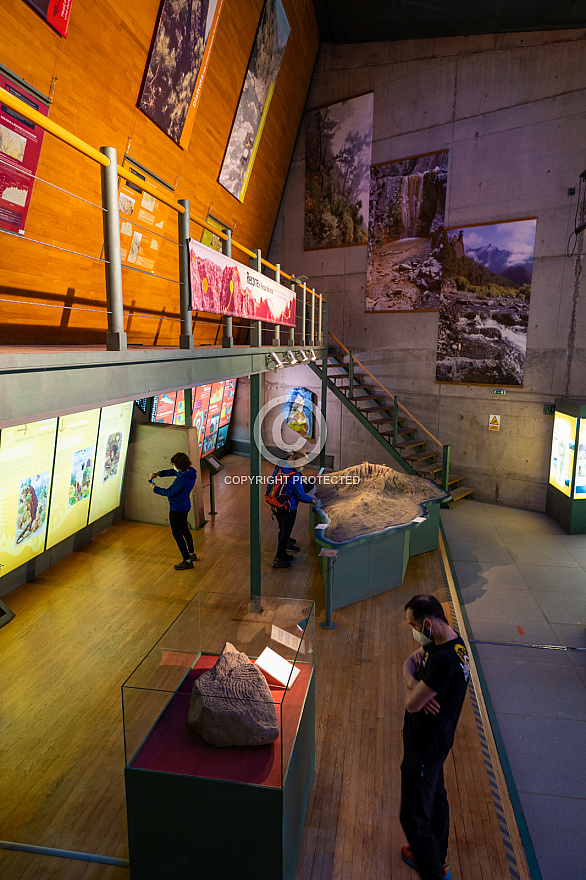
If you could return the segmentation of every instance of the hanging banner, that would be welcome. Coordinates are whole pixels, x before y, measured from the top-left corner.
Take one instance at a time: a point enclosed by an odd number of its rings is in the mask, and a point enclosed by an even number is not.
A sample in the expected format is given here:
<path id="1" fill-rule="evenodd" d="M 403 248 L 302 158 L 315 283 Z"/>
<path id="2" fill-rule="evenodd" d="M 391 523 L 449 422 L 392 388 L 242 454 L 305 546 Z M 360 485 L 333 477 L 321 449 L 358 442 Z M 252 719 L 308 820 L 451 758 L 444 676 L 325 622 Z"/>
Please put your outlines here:
<path id="1" fill-rule="evenodd" d="M 27 0 L 28 4 L 33 8 L 60 34 L 64 37 L 67 37 L 67 32 L 71 10 L 72 0 Z"/>
<path id="2" fill-rule="evenodd" d="M 121 255 L 122 264 L 136 267 L 149 272 L 154 272 L 163 233 L 164 225 L 169 213 L 169 208 L 153 196 L 140 188 L 140 182 L 147 179 L 157 186 L 161 186 L 161 180 L 146 173 L 143 169 L 137 170 L 132 161 L 125 157 L 122 167 L 129 168 L 136 180 L 136 184 L 119 178 L 120 235 Z"/>
<path id="3" fill-rule="evenodd" d="M 190 270 L 192 309 L 217 314 L 223 314 L 289 326 L 295 326 L 295 292 L 281 285 L 264 275 L 218 253 L 191 239 L 190 244 Z"/>
<path id="4" fill-rule="evenodd" d="M 234 196 L 243 202 L 249 182 L 274 90 L 277 77 L 288 39 L 290 28 L 281 0 L 266 0 L 249 63 L 239 103 L 218 181 Z"/>
<path id="5" fill-rule="evenodd" d="M 0 102 L 0 228 L 17 234 L 24 235 L 27 216 L 30 206 L 35 176 L 38 166 L 44 133 L 43 129 L 23 117 L 16 112 Z M 22 85 L 16 85 L 4 75 L 0 75 L 0 85 L 5 91 L 19 99 L 43 115 L 48 116 L 49 108 Z"/>
<path id="6" fill-rule="evenodd" d="M 223 0 L 195 0 L 179 3 L 174 0 L 164 0 L 139 104 L 141 110 L 155 122 L 168 136 L 185 149 L 188 145 L 216 31 Z"/>

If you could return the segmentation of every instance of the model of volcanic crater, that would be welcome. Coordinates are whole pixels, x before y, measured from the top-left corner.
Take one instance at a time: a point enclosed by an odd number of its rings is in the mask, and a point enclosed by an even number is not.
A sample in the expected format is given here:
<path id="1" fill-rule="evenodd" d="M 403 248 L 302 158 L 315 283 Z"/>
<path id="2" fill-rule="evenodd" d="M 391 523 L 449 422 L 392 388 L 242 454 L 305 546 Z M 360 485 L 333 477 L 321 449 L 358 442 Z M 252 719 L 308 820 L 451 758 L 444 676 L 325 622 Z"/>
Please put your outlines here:
<path id="1" fill-rule="evenodd" d="M 316 492 L 330 521 L 322 533 L 327 540 L 339 543 L 387 529 L 391 527 L 408 524 L 418 517 L 427 514 L 424 502 L 443 499 L 447 495 L 441 488 L 431 481 L 412 475 L 405 474 L 388 467 L 365 463 L 328 475 L 329 482 L 320 484 Z M 353 483 L 348 481 L 349 476 L 359 480 Z"/>

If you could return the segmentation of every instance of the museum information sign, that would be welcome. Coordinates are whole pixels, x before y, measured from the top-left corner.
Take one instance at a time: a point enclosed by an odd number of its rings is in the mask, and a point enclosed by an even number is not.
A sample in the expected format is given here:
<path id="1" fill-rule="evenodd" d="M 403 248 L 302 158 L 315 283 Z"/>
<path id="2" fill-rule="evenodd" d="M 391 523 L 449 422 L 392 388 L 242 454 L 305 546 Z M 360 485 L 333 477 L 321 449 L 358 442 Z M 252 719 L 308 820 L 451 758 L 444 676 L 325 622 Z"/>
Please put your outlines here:
<path id="1" fill-rule="evenodd" d="M 285 287 L 264 275 L 214 251 L 191 239 L 189 244 L 190 252 L 190 270 L 192 309 L 217 314 L 224 314 L 289 326 L 295 326 L 295 292 Z"/>

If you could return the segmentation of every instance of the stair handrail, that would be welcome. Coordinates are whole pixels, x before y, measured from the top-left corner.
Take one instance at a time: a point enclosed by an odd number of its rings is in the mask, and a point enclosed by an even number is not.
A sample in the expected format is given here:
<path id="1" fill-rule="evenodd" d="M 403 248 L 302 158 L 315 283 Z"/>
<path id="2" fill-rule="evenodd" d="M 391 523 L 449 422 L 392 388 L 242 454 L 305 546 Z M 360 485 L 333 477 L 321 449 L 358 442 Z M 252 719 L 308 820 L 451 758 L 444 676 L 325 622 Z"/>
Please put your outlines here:
<path id="1" fill-rule="evenodd" d="M 443 444 L 423 425 L 419 422 L 398 399 L 397 404 L 414 423 L 438 445 L 443 450 Z M 385 395 L 391 398 L 396 397 L 352 354 L 354 362 L 358 364 L 385 392 Z M 350 356 L 350 350 L 330 331 L 328 331 L 329 334 L 342 349 Z"/>

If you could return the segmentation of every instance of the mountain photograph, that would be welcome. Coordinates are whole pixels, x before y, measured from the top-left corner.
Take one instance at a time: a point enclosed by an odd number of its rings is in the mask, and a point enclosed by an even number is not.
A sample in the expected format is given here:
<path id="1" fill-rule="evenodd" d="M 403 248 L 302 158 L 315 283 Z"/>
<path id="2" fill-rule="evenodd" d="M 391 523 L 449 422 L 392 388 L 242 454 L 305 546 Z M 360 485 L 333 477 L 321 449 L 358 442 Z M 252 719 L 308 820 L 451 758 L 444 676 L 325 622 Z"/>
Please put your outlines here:
<path id="1" fill-rule="evenodd" d="M 523 382 L 535 240 L 536 220 L 530 219 L 443 230 L 439 258 L 442 268 L 442 277 L 436 370 L 436 382 L 522 386 Z"/>

